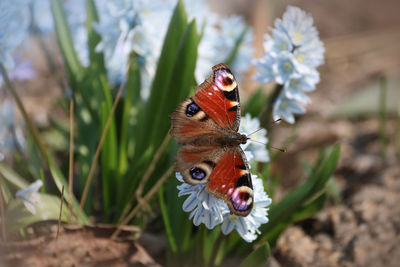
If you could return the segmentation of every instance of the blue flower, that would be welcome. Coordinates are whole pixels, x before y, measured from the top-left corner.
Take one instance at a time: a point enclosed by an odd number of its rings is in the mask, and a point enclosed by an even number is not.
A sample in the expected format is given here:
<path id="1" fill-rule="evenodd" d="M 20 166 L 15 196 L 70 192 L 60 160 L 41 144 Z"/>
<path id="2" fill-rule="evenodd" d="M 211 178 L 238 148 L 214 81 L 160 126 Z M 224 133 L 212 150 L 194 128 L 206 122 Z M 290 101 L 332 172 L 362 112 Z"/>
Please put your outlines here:
<path id="1" fill-rule="evenodd" d="M 176 173 L 176 176 L 179 181 L 183 183 L 177 187 L 179 191 L 178 196 L 189 195 L 189 196 L 185 201 L 183 205 L 183 210 L 186 212 L 191 212 L 189 219 L 193 219 L 193 224 L 197 226 L 201 224 L 201 223 L 205 224 L 208 229 L 213 229 L 216 225 L 221 224 L 223 220 L 223 216 L 222 212 L 225 205 L 223 201 L 219 199 L 205 191 L 205 185 L 201 184 L 195 186 L 184 183 L 183 178 L 180 173 Z"/>
<path id="2" fill-rule="evenodd" d="M 171 0 L 161 1 L 149 1 L 145 0 L 131 1 L 120 0 L 107 3 L 108 10 L 101 12 L 100 22 L 95 25 L 95 29 L 100 35 L 102 39 L 96 51 L 103 51 L 107 59 L 106 64 L 108 75 L 116 84 L 125 72 L 129 55 L 132 51 L 138 56 L 141 66 L 142 96 L 145 100 L 149 93 L 149 87 L 156 71 L 156 67 L 168 26 L 166 22 L 170 20 L 176 1 Z M 197 80 L 204 80 L 209 74 L 210 66 L 226 60 L 246 26 L 242 18 L 237 16 L 226 18 L 220 17 L 209 10 L 208 2 L 202 0 L 184 0 L 185 6 L 190 20 L 195 18 L 198 26 L 198 31 L 203 33 L 198 49 L 198 58 L 195 72 Z M 252 35 L 249 29 L 245 35 L 232 65 L 233 71 L 247 71 L 252 52 Z"/>
<path id="3" fill-rule="evenodd" d="M 34 24 L 40 31 L 41 33 L 46 34 L 50 33 L 54 28 L 53 15 L 52 17 L 50 2 L 49 0 L 35 0 L 33 1 L 32 2 L 32 12 Z"/>
<path id="4" fill-rule="evenodd" d="M 22 199 L 23 202 L 26 209 L 34 215 L 36 214 L 36 205 L 39 203 L 40 199 L 40 195 L 38 191 L 43 184 L 42 180 L 37 180 L 26 188 L 24 189 L 18 190 L 16 193 L 16 197 Z"/>
<path id="5" fill-rule="evenodd" d="M 88 66 L 90 62 L 89 61 L 88 38 L 87 34 L 86 21 L 86 14 L 85 1 L 77 0 L 66 0 L 63 5 L 66 13 L 67 20 L 71 29 L 71 33 L 73 40 L 74 47 L 81 62 L 83 66 Z"/>
<path id="6" fill-rule="evenodd" d="M 303 114 L 305 113 L 305 109 L 296 100 L 290 99 L 281 94 L 277 99 L 274 104 L 273 109 L 273 118 L 274 120 L 283 119 L 288 122 L 290 123 L 294 123 L 295 119 L 293 114 Z"/>
<path id="7" fill-rule="evenodd" d="M 319 74 L 315 68 L 323 63 L 323 59 L 324 47 L 318 36 L 318 32 L 313 25 L 313 18 L 308 14 L 296 7 L 289 6 L 285 12 L 282 19 L 275 19 L 275 29 L 272 29 L 272 34 L 265 36 L 264 46 L 265 52 L 262 58 L 255 60 L 253 64 L 257 67 L 257 72 L 254 79 L 263 83 L 267 83 L 274 81 L 278 84 L 282 85 L 283 89 L 274 103 L 273 112 L 274 119 L 282 118 L 290 123 L 294 123 L 294 114 L 304 114 L 305 112 L 303 105 L 309 103 L 310 100 L 305 93 L 315 90 L 315 86 L 319 81 Z M 279 113 L 283 117 L 277 117 Z"/>
<path id="8" fill-rule="evenodd" d="M 27 35 L 30 22 L 29 0 L 2 0 L 0 3 L 0 61 L 4 66 L 7 70 L 11 70 L 14 66 L 14 62 L 12 54 L 15 48 L 21 44 Z M 1 87 L 2 79 L 0 74 L 0 85 Z"/>

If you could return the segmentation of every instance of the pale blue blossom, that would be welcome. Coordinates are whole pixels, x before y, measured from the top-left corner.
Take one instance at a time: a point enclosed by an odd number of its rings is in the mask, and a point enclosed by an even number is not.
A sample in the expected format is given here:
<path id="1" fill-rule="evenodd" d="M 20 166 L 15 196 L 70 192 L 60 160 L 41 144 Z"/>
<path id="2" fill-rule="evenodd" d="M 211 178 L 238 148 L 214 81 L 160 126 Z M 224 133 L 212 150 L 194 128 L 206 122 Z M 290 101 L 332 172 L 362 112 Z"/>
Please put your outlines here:
<path id="1" fill-rule="evenodd" d="M 310 98 L 305 94 L 314 90 L 316 85 L 319 81 L 319 73 L 315 68 L 323 63 L 324 48 L 322 43 L 319 39 L 318 32 L 313 25 L 313 18 L 308 14 L 296 7 L 289 6 L 284 13 L 283 19 L 275 19 L 275 28 L 271 30 L 271 35 L 265 35 L 264 47 L 265 52 L 262 58 L 256 60 L 252 63 L 257 67 L 257 72 L 254 79 L 263 83 L 267 83 L 274 81 L 281 86 L 282 90 L 273 105 L 273 116 L 275 120 L 281 118 L 290 123 L 295 123 L 294 114 L 305 114 L 304 105 L 310 102 Z"/>
<path id="2" fill-rule="evenodd" d="M 54 23 L 52 14 L 51 9 L 50 1 L 48 0 L 35 0 L 33 1 L 32 2 L 32 10 L 33 22 L 35 26 L 39 29 L 41 33 L 46 34 L 51 33 L 54 29 Z"/>
<path id="3" fill-rule="evenodd" d="M 88 66 L 90 62 L 89 61 L 88 37 L 87 33 L 86 22 L 86 12 L 85 1 L 77 0 L 66 0 L 63 5 L 66 13 L 67 20 L 71 29 L 71 33 L 73 40 L 74 47 L 79 59 L 83 66 Z"/>
<path id="4" fill-rule="evenodd" d="M 275 24 L 276 28 L 281 31 L 286 33 L 290 37 L 291 41 L 294 46 L 301 46 L 307 44 L 311 42 L 318 37 L 318 32 L 313 25 L 313 19 L 311 15 L 305 12 L 299 8 L 292 6 L 288 6 L 284 14 L 283 15 L 283 19 L 276 19 Z"/>
<path id="5" fill-rule="evenodd" d="M 198 50 L 198 58 L 196 68 L 196 80 L 201 81 L 208 77 L 210 71 L 210 67 L 221 62 L 225 62 L 229 57 L 231 53 L 234 49 L 242 34 L 245 30 L 245 34 L 240 44 L 236 55 L 231 67 L 238 79 L 240 79 L 241 74 L 248 71 L 253 51 L 252 40 L 252 30 L 248 28 L 243 18 L 237 15 L 229 17 L 220 17 L 210 12 L 208 16 L 204 17 L 202 22 L 202 11 L 206 8 L 204 7 L 199 10 L 193 12 L 200 28 L 204 24 L 204 32 Z M 200 13 L 198 17 L 196 13 Z"/>
<path id="6" fill-rule="evenodd" d="M 100 17 L 100 22 L 95 24 L 95 29 L 100 35 L 102 39 L 96 50 L 105 52 L 108 76 L 114 82 L 118 83 L 126 70 L 129 55 L 135 52 L 141 67 L 142 91 L 142 97 L 147 98 L 152 80 L 155 74 L 157 63 L 172 14 L 177 1 L 173 0 L 164 0 L 152 1 L 140 0 L 136 1 L 128 0 L 107 2 L 108 9 Z M 228 58 L 241 34 L 247 28 L 244 21 L 239 15 L 226 18 L 218 16 L 209 9 L 208 3 L 204 0 L 185 0 L 184 2 L 189 21 L 195 19 L 198 27 L 198 31 L 202 36 L 198 49 L 198 58 L 195 73 L 196 79 L 200 81 L 205 79 L 209 74 L 211 66 L 224 61 Z M 245 35 L 232 64 L 232 70 L 240 72 L 247 71 L 252 52 L 252 33 L 249 29 Z"/>
<path id="7" fill-rule="evenodd" d="M 16 193 L 16 197 L 22 199 L 23 202 L 27 210 L 33 214 L 36 214 L 36 205 L 39 203 L 40 199 L 40 195 L 38 192 L 43 183 L 41 180 L 37 180 L 26 188 L 24 189 L 18 190 Z"/>
<path id="8" fill-rule="evenodd" d="M 248 161 L 250 162 L 253 160 L 260 162 L 268 162 L 270 158 L 269 159 L 269 154 L 266 147 L 268 140 L 266 136 L 268 130 L 261 128 L 259 118 L 251 118 L 251 114 L 247 114 L 241 118 L 241 124 L 240 122 L 239 132 L 246 135 L 250 138 L 246 144 L 242 144 L 241 147 L 245 151 Z M 249 154 L 253 155 L 249 157 Z"/>
<path id="9" fill-rule="evenodd" d="M 210 194 L 206 192 L 204 184 L 190 185 L 184 182 L 182 177 L 180 173 L 176 173 L 177 178 L 182 184 L 177 187 L 179 191 L 178 196 L 189 195 L 183 204 L 183 210 L 186 212 L 190 212 L 189 220 L 193 218 L 193 224 L 197 226 L 201 224 L 201 223 L 205 224 L 208 229 L 213 229 L 217 225 L 222 223 L 223 219 L 223 215 L 222 213 L 224 205 L 226 205 L 223 201 Z"/>
<path id="10" fill-rule="evenodd" d="M 27 35 L 30 22 L 29 0 L 2 0 L 0 3 L 0 61 L 7 70 L 13 69 L 15 64 L 12 54 L 15 48 L 21 44 Z M 2 83 L 1 73 L 0 76 L 0 87 Z"/>
<path id="11" fill-rule="evenodd" d="M 189 219 L 193 219 L 193 224 L 197 226 L 203 223 L 208 229 L 212 229 L 216 226 L 221 224 L 221 229 L 223 234 L 227 235 L 234 230 L 247 242 L 251 242 L 255 240 L 260 233 L 259 228 L 261 225 L 268 222 L 268 207 L 272 201 L 264 191 L 262 180 L 253 174 L 252 179 L 254 194 L 254 199 L 253 208 L 249 215 L 245 217 L 232 215 L 226 203 L 205 191 L 205 185 L 201 184 L 197 185 L 189 185 L 184 182 L 180 173 L 176 173 L 176 177 L 182 184 L 177 187 L 179 191 L 178 196 L 189 195 L 183 205 L 183 210 L 186 212 L 191 212 Z"/>
<path id="12" fill-rule="evenodd" d="M 221 228 L 222 232 L 226 235 L 235 230 L 239 233 L 242 238 L 247 242 L 252 242 L 258 237 L 257 234 L 260 234 L 259 227 L 263 224 L 268 223 L 268 206 L 271 205 L 272 201 L 265 192 L 262 179 L 258 178 L 256 175 L 252 174 L 252 179 L 254 194 L 254 199 L 253 208 L 249 215 L 245 217 L 230 214 L 229 210 L 226 206 L 224 209 L 224 217 L 223 222 Z"/>
<path id="13" fill-rule="evenodd" d="M 277 99 L 274 104 L 273 109 L 273 118 L 274 120 L 283 119 L 288 122 L 290 123 L 294 123 L 295 121 L 294 114 L 296 114 L 300 115 L 305 113 L 305 111 L 304 107 L 300 104 L 296 100 L 290 99 L 281 94 Z"/>

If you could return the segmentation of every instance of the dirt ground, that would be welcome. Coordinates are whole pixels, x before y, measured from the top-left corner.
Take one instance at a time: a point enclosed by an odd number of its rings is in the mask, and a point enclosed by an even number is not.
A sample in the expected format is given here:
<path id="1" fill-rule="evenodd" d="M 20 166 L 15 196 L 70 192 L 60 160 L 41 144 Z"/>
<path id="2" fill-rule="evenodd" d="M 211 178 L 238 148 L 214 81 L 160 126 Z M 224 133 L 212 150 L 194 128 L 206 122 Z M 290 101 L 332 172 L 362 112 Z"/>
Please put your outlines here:
<path id="1" fill-rule="evenodd" d="M 399 113 L 391 112 L 387 123 L 388 143 L 386 158 L 382 156 L 380 143 L 378 114 L 359 114 L 355 116 L 337 115 L 344 102 L 348 102 L 351 97 L 382 78 L 392 80 L 400 76 L 400 54 L 398 49 L 400 41 L 400 2 L 396 0 L 377 1 L 373 0 L 344 0 L 326 1 L 316 0 L 298 1 L 256 0 L 252 1 L 226 0 L 211 3 L 215 10 L 225 14 L 242 13 L 255 28 L 256 55 L 260 55 L 263 35 L 276 17 L 280 16 L 287 4 L 299 6 L 312 14 L 326 48 L 326 64 L 320 68 L 321 82 L 310 96 L 313 102 L 307 107 L 307 114 L 296 122 L 297 137 L 273 167 L 281 172 L 281 183 L 277 197 L 303 181 L 301 163 L 308 161 L 313 161 L 322 147 L 334 144 L 341 144 L 341 155 L 339 165 L 334 175 L 341 197 L 337 203 L 330 199 L 325 209 L 316 216 L 288 228 L 279 239 L 268 266 L 397 266 L 400 261 L 400 170 L 399 139 Z M 132 266 L 140 265 L 157 266 L 164 262 L 157 256 L 163 253 L 164 246 L 151 249 L 147 244 L 153 237 L 147 232 L 141 244 L 126 238 L 114 243 L 105 236 L 99 236 L 99 229 L 66 229 L 59 235 L 58 244 L 54 240 L 54 230 L 49 236 L 23 244 L 14 244 L 29 254 L 7 253 L 7 258 L 12 265 L 19 266 L 21 258 L 31 266 L 42 266 L 46 263 L 69 267 L 74 261 L 89 266 L 99 265 Z M 49 116 L 63 116 L 54 104 L 54 99 L 61 94 L 60 86 L 54 82 L 53 75 L 46 66 L 38 66 L 38 73 L 42 78 L 30 87 L 20 84 L 18 88 L 30 113 L 38 123 L 47 124 Z M 293 126 L 284 125 L 274 128 L 270 134 L 275 146 L 283 142 L 291 133 Z M 242 87 L 251 92 L 255 85 L 249 78 Z M 75 238 L 78 230 L 85 233 L 82 239 Z M 69 245 L 60 250 L 60 243 Z M 60 58 L 55 58 L 56 64 L 60 64 Z M 79 241 L 69 242 L 69 237 Z M 394 83 L 394 87 L 398 89 L 399 84 Z M 40 251 L 33 250 L 40 245 Z M 86 247 L 83 251 L 77 248 Z"/>

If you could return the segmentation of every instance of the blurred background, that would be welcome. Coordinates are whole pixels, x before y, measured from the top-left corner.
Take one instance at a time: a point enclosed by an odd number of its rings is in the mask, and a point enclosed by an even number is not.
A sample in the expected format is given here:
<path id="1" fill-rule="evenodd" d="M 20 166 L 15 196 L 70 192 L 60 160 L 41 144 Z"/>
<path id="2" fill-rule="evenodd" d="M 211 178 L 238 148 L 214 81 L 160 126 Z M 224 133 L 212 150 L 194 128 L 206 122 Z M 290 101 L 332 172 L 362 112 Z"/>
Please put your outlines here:
<path id="1" fill-rule="evenodd" d="M 224 15 L 241 14 L 253 28 L 254 36 L 255 57 L 261 57 L 263 38 L 277 17 L 281 17 L 287 5 L 297 6 L 311 14 L 325 48 L 325 64 L 319 68 L 321 79 L 316 90 L 309 95 L 312 101 L 307 107 L 307 114 L 298 117 L 295 125 L 279 124 L 270 127 L 267 137 L 273 140 L 272 146 L 283 147 L 287 139 L 292 138 L 292 142 L 272 165 L 272 173 L 279 171 L 279 183 L 275 195 L 276 200 L 305 180 L 302 172 L 305 163 L 315 161 L 321 148 L 328 145 L 341 144 L 341 152 L 339 164 L 334 174 L 335 183 L 330 184 L 334 197 L 327 202 L 324 209 L 312 217 L 290 226 L 279 238 L 270 258 L 269 266 L 397 266 L 400 261 L 400 157 L 400 2 L 396 0 L 377 1 L 373 0 L 293 1 L 263 0 L 224 0 L 209 2 L 214 11 Z M 52 34 L 43 40 L 50 49 L 49 54 L 44 54 L 40 48 L 42 40 L 32 37 L 17 51 L 21 56 L 32 60 L 36 74 L 35 79 L 28 81 L 15 81 L 14 84 L 30 116 L 39 127 L 46 128 L 52 120 L 67 119 L 68 115 L 57 102 L 61 95 L 59 80 L 64 75 L 62 58 L 57 45 L 56 35 Z M 258 87 L 252 79 L 255 72 L 254 66 L 240 85 L 242 98 L 246 100 Z M 153 256 L 163 249 L 152 246 L 150 237 L 142 242 Z M 235 258 L 224 261 L 225 266 L 235 265 Z M 17 123 L 22 123 L 21 115 L 16 111 Z M 50 57 L 54 66 L 49 65 L 45 57 Z M 265 86 L 264 93 L 270 92 L 272 88 Z"/>

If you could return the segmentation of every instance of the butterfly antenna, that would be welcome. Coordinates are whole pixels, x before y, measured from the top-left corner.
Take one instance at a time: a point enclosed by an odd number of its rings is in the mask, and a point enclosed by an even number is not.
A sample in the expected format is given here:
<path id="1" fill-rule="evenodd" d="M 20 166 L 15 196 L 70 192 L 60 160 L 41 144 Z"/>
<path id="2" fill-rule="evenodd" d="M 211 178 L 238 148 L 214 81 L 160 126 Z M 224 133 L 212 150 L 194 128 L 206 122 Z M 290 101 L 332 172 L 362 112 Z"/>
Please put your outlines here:
<path id="1" fill-rule="evenodd" d="M 283 153 L 284 152 L 286 152 L 286 149 L 279 148 L 271 146 L 269 147 L 276 150 L 277 150 Z"/>
<path id="2" fill-rule="evenodd" d="M 247 135 L 247 137 L 248 137 L 263 129 L 264 128 L 260 128 L 255 131 Z"/>
<path id="3" fill-rule="evenodd" d="M 248 140 L 253 142 L 265 145 L 267 144 L 256 140 L 254 140 L 249 138 Z"/>

